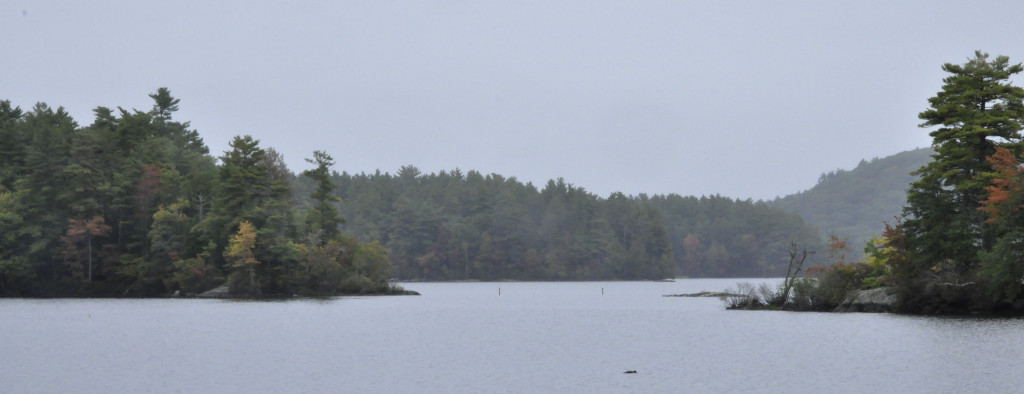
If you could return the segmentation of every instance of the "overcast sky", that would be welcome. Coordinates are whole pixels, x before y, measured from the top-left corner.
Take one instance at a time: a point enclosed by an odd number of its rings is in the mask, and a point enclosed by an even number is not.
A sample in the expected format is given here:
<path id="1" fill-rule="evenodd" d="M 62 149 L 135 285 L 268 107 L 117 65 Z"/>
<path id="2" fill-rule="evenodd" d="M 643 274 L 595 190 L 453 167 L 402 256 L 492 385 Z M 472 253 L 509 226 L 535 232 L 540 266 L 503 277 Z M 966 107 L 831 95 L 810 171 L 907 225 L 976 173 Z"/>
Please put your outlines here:
<path id="1" fill-rule="evenodd" d="M 812 188 L 821 173 L 930 144 L 927 129 L 919 129 L 917 115 L 941 86 L 943 62 L 964 63 L 976 49 L 1024 61 L 1024 1 L 835 1 L 346 1 L 300 2 L 282 1 L 46 1 L 6 0 L 0 4 L 0 35 L 4 41 L 0 69 L 0 98 L 28 110 L 38 101 L 66 108 L 82 127 L 92 123 L 95 106 L 151 109 L 150 94 L 163 85 L 182 101 L 175 119 L 190 122 L 218 157 L 234 135 L 249 134 L 281 152 L 294 172 L 309 168 L 303 159 L 320 149 L 334 156 L 337 172 L 396 172 L 403 165 L 414 165 L 425 173 L 456 169 L 495 173 L 539 186 L 558 176 L 593 193 L 720 195 L 737 198 L 769 199 Z"/>

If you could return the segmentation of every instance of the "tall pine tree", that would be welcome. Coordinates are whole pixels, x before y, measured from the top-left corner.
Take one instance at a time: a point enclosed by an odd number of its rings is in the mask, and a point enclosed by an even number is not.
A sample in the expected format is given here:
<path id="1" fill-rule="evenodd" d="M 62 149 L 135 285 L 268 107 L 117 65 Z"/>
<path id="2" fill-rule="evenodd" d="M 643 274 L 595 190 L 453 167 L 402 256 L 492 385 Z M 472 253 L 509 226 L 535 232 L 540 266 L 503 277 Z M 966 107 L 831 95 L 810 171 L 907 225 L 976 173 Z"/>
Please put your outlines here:
<path id="1" fill-rule="evenodd" d="M 919 115 L 924 128 L 939 127 L 929 134 L 933 137 L 934 160 L 918 170 L 919 180 L 911 184 L 908 193 L 904 227 L 913 263 L 910 275 L 932 268 L 957 278 L 977 267 L 980 252 L 990 249 L 997 235 L 984 226 L 985 214 L 978 209 L 987 195 L 986 188 L 994 175 L 992 166 L 986 158 L 993 155 L 998 147 L 1004 147 L 1018 157 L 1024 150 L 1020 133 L 1024 112 L 1024 90 L 1010 83 L 1009 78 L 1023 69 L 1020 63 L 1011 64 L 1005 55 L 989 61 L 989 55 L 979 51 L 963 65 L 943 64 L 942 69 L 951 74 L 943 80 L 942 90 L 929 100 L 930 107 Z"/>

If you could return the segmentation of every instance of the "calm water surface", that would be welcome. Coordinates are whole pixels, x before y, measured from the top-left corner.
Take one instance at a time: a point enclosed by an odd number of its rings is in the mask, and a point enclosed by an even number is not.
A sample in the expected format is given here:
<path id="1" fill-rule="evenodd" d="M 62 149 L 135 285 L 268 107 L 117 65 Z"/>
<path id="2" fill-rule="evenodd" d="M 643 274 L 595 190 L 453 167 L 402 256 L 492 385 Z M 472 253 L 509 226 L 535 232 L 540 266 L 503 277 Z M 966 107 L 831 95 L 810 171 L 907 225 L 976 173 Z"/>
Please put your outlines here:
<path id="1" fill-rule="evenodd" d="M 843 314 L 729 311 L 715 298 L 668 298 L 661 295 L 732 288 L 738 280 L 691 280 L 667 282 L 505 283 L 411 283 L 404 286 L 424 295 L 403 297 L 358 297 L 270 302 L 159 299 L 151 300 L 0 300 L 0 393 L 224 392 L 319 393 L 424 392 L 766 392 L 833 392 L 1010 393 L 1024 390 L 1024 319 L 950 318 L 911 317 L 885 314 Z"/>

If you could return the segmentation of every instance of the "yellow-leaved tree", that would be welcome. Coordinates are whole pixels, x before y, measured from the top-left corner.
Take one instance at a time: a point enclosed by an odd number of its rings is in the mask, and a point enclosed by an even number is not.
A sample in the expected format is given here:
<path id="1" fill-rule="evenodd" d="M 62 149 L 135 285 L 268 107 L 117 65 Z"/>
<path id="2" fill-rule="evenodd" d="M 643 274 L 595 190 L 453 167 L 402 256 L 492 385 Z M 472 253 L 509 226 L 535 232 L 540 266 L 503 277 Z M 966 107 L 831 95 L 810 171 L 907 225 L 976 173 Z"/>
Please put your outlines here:
<path id="1" fill-rule="evenodd" d="M 231 293 L 237 293 L 260 294 L 260 290 L 256 280 L 255 266 L 261 263 L 256 258 L 254 254 L 257 233 L 255 227 L 250 221 L 242 221 L 236 234 L 231 237 L 225 252 L 225 257 L 233 271 L 230 276 L 228 281 Z M 248 274 L 248 284 L 243 278 L 243 274 Z"/>

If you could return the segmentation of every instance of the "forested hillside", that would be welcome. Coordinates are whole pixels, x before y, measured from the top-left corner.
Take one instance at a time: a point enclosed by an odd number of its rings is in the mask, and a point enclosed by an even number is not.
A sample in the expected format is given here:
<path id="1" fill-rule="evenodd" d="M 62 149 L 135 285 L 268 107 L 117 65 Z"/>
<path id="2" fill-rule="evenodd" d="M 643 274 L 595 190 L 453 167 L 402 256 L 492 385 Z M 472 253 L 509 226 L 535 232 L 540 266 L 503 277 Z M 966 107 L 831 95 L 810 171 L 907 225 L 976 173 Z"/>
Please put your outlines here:
<path id="1" fill-rule="evenodd" d="M 903 207 L 906 203 L 906 189 L 917 178 L 910 173 L 916 171 L 928 162 L 933 151 L 929 148 L 921 148 L 882 158 L 876 158 L 870 161 L 863 161 L 853 170 L 837 170 L 822 174 L 817 185 L 808 190 L 771 201 L 769 205 L 790 212 L 795 212 L 809 223 L 817 227 L 824 236 L 835 235 L 841 239 L 847 239 L 851 248 L 850 257 L 859 258 L 863 253 L 863 246 L 875 235 L 881 235 L 884 221 L 894 225 L 894 217 L 902 215 Z"/>

